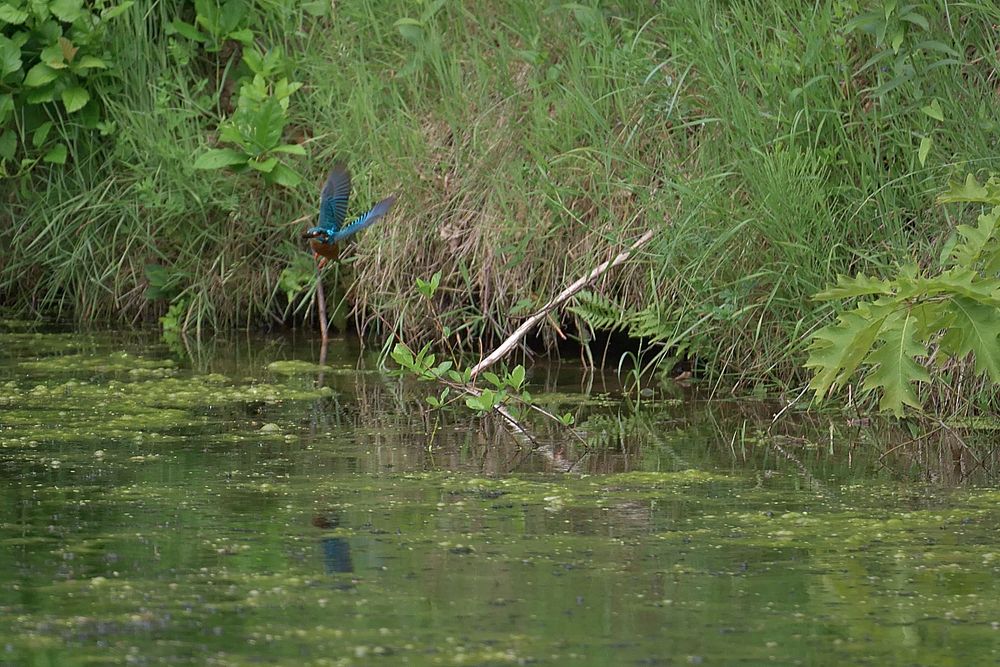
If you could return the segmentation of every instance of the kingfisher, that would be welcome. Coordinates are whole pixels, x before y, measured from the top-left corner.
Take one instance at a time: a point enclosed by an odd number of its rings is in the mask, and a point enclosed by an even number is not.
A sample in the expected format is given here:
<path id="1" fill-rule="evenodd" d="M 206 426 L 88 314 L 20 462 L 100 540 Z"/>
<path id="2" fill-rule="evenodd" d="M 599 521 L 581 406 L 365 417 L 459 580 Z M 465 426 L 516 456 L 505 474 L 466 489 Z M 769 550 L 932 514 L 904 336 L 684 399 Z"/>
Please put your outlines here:
<path id="1" fill-rule="evenodd" d="M 328 260 L 337 260 L 339 253 L 339 244 L 359 231 L 371 225 L 388 212 L 396 200 L 395 194 L 385 198 L 345 227 L 342 227 L 346 214 L 351 188 L 351 175 L 344 164 L 335 164 L 330 171 L 321 193 L 319 224 L 306 230 L 302 235 L 302 239 L 309 239 L 314 254 L 319 260 L 319 267 L 323 268 Z"/>

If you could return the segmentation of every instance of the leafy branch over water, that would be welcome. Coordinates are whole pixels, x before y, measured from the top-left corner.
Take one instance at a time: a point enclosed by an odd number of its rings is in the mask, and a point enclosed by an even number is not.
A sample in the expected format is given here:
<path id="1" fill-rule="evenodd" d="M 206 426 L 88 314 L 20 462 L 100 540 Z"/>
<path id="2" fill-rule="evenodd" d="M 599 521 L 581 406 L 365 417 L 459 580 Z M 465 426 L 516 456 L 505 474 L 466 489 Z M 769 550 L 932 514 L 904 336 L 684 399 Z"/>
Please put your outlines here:
<path id="1" fill-rule="evenodd" d="M 839 315 L 838 320 L 814 333 L 806 366 L 815 372 L 810 386 L 818 400 L 848 384 L 860 367 L 868 369 L 860 387 L 862 397 L 878 392 L 880 409 L 902 417 L 905 404 L 919 410 L 923 407 L 916 386 L 934 382 L 928 368 L 940 375 L 948 361 L 960 361 L 972 354 L 976 376 L 985 376 L 994 384 L 1000 383 L 1000 193 L 1000 179 L 993 176 L 983 186 L 970 174 L 963 184 L 954 183 L 937 199 L 941 203 L 977 203 L 992 206 L 991 210 L 979 216 L 977 226 L 960 225 L 942 250 L 937 271 L 928 276 L 918 265 L 904 265 L 894 279 L 881 280 L 860 274 L 853 278 L 841 274 L 836 285 L 815 295 L 816 300 L 866 299 Z"/>
<path id="2" fill-rule="evenodd" d="M 440 395 L 427 398 L 432 407 L 439 408 L 445 406 L 452 389 L 465 396 L 465 405 L 481 414 L 495 411 L 520 430 L 518 422 L 523 409 L 532 409 L 567 426 L 573 423 L 572 414 L 557 416 L 535 405 L 529 392 L 525 388 L 525 368 L 520 365 L 499 375 L 487 370 L 509 354 L 532 328 L 545 318 L 552 310 L 564 304 L 610 269 L 623 263 L 638 249 L 650 241 L 655 234 L 649 230 L 615 257 L 600 264 L 563 290 L 527 319 L 493 351 L 472 367 L 458 370 L 458 361 L 454 359 L 436 363 L 436 356 L 430 352 L 431 343 L 427 343 L 416 355 L 405 343 L 398 343 L 390 354 L 403 371 L 423 380 L 436 381 L 445 385 Z M 417 289 L 425 299 L 432 300 L 440 284 L 441 277 L 439 271 L 428 281 L 417 279 Z M 442 337 L 446 342 L 450 333 L 444 325 L 436 322 Z M 484 378 L 492 387 L 480 388 L 474 383 L 478 377 Z"/>

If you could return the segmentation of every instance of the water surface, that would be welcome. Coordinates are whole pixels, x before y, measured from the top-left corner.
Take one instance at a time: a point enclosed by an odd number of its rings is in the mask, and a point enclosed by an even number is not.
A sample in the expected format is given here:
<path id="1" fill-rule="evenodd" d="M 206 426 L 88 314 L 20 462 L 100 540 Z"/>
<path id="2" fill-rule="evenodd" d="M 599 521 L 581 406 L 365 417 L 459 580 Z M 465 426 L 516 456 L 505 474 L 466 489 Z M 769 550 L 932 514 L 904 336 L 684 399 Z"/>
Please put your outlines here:
<path id="1" fill-rule="evenodd" d="M 612 376 L 587 374 L 573 364 L 534 367 L 530 389 L 559 412 L 573 411 L 586 447 L 549 423 L 529 422 L 536 446 L 461 408 L 431 413 L 422 399 L 429 391 L 380 372 L 374 358 L 351 341 L 334 340 L 326 368 L 318 368 L 316 343 L 292 338 L 219 340 L 166 346 L 149 334 L 47 332 L 7 321 L 0 331 L 0 664 L 135 664 L 497 665 L 846 664 L 901 665 L 989 664 L 1000 658 L 1000 493 L 991 486 L 989 443 L 894 447 L 868 427 L 850 427 L 837 415 L 790 415 L 768 433 L 773 405 L 698 401 L 685 389 L 660 388 L 636 407 Z"/>

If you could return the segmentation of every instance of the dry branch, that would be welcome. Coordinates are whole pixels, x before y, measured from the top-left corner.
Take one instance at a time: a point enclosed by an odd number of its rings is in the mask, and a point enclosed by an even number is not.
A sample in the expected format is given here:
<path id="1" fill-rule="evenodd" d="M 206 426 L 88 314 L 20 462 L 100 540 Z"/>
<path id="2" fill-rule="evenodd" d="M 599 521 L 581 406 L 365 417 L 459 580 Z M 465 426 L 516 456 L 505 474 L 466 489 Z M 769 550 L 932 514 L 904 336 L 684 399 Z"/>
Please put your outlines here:
<path id="1" fill-rule="evenodd" d="M 530 330 L 550 312 L 567 301 L 578 292 L 601 276 L 608 270 L 625 262 L 633 252 L 653 238 L 654 232 L 650 230 L 645 233 L 628 248 L 612 259 L 602 263 L 596 267 L 588 274 L 580 278 L 564 290 L 526 320 L 505 340 L 492 352 L 471 369 L 471 375 L 473 379 L 480 373 L 507 355 Z"/>

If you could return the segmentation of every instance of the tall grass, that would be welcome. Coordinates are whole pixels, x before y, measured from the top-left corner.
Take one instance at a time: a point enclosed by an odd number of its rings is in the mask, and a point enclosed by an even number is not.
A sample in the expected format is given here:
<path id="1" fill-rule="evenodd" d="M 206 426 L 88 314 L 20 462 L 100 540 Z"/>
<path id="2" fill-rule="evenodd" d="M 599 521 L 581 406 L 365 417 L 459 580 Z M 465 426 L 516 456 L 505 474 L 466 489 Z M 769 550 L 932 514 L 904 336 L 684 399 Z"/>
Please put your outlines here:
<path id="1" fill-rule="evenodd" d="M 364 234 L 338 272 L 365 333 L 379 339 L 396 332 L 411 339 L 439 336 L 437 319 L 452 329 L 454 342 L 473 352 L 507 332 L 558 289 L 650 227 L 660 233 L 632 266 L 608 275 L 597 291 L 625 312 L 657 307 L 652 337 L 681 342 L 720 376 L 790 380 L 801 360 L 801 337 L 827 315 L 808 298 L 839 272 L 883 272 L 902 259 L 928 257 L 953 225 L 932 203 L 934 192 L 952 172 L 996 167 L 998 57 L 995 8 L 987 3 L 933 3 L 920 8 L 930 23 L 925 37 L 953 45 L 962 56 L 959 63 L 933 68 L 935 54 L 920 55 L 916 77 L 882 96 L 872 93 L 882 73 L 861 67 L 880 48 L 872 37 L 846 28 L 860 9 L 855 2 L 702 1 L 569 4 L 500 0 L 444 3 L 432 17 L 414 14 L 426 6 L 400 0 L 357 0 L 337 4 L 331 20 L 315 20 L 287 2 L 260 2 L 259 42 L 282 45 L 294 64 L 290 77 L 306 84 L 291 103 L 292 130 L 311 152 L 296 165 L 307 181 L 296 190 L 265 186 L 250 176 L 192 170 L 193 157 L 210 145 L 225 104 L 218 85 L 220 64 L 202 53 L 185 63 L 162 30 L 184 8 L 179 1 L 139 2 L 114 28 L 121 61 L 103 100 L 115 127 L 113 134 L 77 148 L 73 165 L 3 184 L 13 223 L 0 231 L 0 300 L 85 319 L 150 320 L 164 313 L 167 301 L 146 298 L 144 266 L 158 263 L 173 272 L 192 327 L 252 326 L 283 319 L 289 311 L 277 278 L 303 251 L 293 221 L 316 210 L 318 185 L 333 159 L 347 159 L 353 169 L 357 209 L 394 190 L 401 195 L 393 216 Z M 417 297 L 412 284 L 441 270 L 442 286 L 433 304 Z M 547 342 L 586 324 L 568 314 L 541 332 Z M 419 33 L 403 34 L 393 25 L 404 16 L 424 21 Z M 940 124 L 919 110 L 936 97 L 945 113 Z M 932 133 L 935 144 L 924 165 L 918 161 L 919 139 Z"/>

